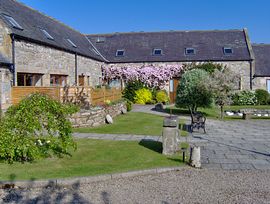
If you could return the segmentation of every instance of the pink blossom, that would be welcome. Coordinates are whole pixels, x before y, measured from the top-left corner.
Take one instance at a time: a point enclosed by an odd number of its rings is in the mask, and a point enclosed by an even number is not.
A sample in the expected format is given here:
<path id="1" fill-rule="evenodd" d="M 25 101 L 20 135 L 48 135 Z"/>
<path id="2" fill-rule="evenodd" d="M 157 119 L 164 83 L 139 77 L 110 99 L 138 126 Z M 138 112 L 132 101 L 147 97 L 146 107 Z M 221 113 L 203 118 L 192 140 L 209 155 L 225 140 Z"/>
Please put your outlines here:
<path id="1" fill-rule="evenodd" d="M 130 66 L 110 65 L 106 65 L 102 67 L 103 71 L 103 79 L 107 80 L 122 79 L 126 82 L 138 80 L 142 82 L 147 86 L 150 87 L 154 87 L 163 88 L 168 81 L 174 77 L 179 77 L 180 74 L 182 70 L 183 66 L 181 65 L 173 64 L 175 65 L 159 64 L 161 65 L 146 65 L 140 66 L 132 65 L 134 66 L 128 65 Z"/>

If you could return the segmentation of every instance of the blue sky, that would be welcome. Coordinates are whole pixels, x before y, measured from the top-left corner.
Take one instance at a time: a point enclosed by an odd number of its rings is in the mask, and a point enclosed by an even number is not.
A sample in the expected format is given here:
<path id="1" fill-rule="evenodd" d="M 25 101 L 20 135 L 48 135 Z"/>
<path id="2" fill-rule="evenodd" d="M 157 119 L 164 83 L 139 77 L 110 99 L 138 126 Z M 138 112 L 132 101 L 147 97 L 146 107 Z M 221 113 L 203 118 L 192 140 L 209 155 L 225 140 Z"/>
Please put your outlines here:
<path id="1" fill-rule="evenodd" d="M 19 0 L 27 5 L 59 20 L 85 34 L 100 33 L 142 31 L 183 30 L 201 30 L 224 29 L 237 29 L 248 28 L 250 37 L 252 42 L 261 43 L 270 43 L 270 0 L 175 0 Z"/>

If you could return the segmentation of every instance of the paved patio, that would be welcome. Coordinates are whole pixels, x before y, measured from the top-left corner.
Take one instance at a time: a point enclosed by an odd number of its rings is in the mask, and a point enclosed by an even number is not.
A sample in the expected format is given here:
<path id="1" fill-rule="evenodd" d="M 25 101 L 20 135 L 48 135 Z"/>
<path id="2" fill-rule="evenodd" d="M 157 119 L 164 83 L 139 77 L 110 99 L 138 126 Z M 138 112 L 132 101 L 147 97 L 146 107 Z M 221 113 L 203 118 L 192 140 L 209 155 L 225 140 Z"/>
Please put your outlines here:
<path id="1" fill-rule="evenodd" d="M 201 149 L 203 167 L 208 168 L 221 169 L 257 169 L 261 170 L 270 169 L 270 120 L 255 120 L 243 121 L 241 120 L 229 121 L 207 120 L 207 134 L 203 134 L 202 131 L 193 133 L 192 136 L 198 139 L 206 140 L 207 142 Z"/>
<path id="2" fill-rule="evenodd" d="M 252 169 L 263 170 L 270 169 L 270 120 L 241 120 L 223 121 L 207 119 L 206 124 L 207 133 L 205 135 L 202 130 L 190 133 L 189 142 L 201 145 L 202 165 L 203 168 L 213 169 L 236 170 L 248 170 Z M 85 134 L 81 133 L 74 133 L 74 136 L 84 138 L 120 140 L 131 140 L 135 141 L 146 140 L 160 141 L 162 140 L 161 136 L 133 135 L 123 135 L 119 134 L 115 135 L 111 134 L 101 134 L 89 133 Z M 154 105 L 148 105 L 144 106 L 140 105 L 135 105 L 133 108 L 133 112 L 143 112 L 161 115 L 163 116 L 167 116 L 170 114 L 159 112 L 153 110 Z M 181 118 L 185 118 L 188 125 L 190 122 L 190 118 L 185 116 L 180 116 Z"/>

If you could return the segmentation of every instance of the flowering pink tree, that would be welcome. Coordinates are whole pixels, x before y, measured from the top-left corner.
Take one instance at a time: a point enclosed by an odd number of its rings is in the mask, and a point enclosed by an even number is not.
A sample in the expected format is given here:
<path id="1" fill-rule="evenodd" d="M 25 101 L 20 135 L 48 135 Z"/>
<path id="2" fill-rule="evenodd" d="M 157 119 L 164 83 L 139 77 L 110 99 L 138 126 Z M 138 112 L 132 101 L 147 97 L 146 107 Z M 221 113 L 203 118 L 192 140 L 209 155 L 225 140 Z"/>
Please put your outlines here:
<path id="1" fill-rule="evenodd" d="M 159 64 L 161 65 L 147 65 L 139 66 L 133 65 L 135 66 L 128 65 L 130 66 L 110 65 L 106 65 L 102 67 L 103 71 L 103 79 L 105 80 L 109 80 L 122 79 L 126 82 L 135 81 L 137 80 L 143 82 L 146 86 L 150 87 L 154 87 L 163 88 L 168 81 L 174 77 L 176 77 L 180 76 L 180 75 L 183 70 L 183 66 L 181 65 L 173 64 L 175 65 Z"/>

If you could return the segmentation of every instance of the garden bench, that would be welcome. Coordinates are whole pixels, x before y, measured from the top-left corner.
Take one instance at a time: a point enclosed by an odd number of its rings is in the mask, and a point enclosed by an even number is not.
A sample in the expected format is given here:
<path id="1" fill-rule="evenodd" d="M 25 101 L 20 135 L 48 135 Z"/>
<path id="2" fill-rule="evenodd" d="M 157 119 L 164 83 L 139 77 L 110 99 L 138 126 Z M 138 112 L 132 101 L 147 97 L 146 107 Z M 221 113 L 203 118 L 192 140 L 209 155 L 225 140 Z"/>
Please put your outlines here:
<path id="1" fill-rule="evenodd" d="M 204 133 L 206 133 L 205 126 L 206 117 L 203 116 L 202 113 L 198 112 L 193 112 L 195 113 L 191 113 L 191 132 L 193 132 L 194 128 L 197 128 L 199 130 L 201 127 L 204 131 Z"/>

